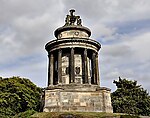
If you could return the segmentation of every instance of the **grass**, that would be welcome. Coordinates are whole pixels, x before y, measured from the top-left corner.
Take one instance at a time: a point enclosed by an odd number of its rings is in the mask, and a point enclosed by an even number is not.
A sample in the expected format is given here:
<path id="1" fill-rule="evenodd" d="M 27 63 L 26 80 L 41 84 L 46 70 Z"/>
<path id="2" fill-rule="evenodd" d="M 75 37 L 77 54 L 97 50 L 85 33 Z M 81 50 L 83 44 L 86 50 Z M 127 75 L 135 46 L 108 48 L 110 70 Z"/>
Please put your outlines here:
<path id="1" fill-rule="evenodd" d="M 120 115 L 119 114 L 109 113 L 92 112 L 42 112 L 40 113 L 36 113 L 31 116 L 31 118 L 117 118 L 117 117 L 119 118 Z"/>

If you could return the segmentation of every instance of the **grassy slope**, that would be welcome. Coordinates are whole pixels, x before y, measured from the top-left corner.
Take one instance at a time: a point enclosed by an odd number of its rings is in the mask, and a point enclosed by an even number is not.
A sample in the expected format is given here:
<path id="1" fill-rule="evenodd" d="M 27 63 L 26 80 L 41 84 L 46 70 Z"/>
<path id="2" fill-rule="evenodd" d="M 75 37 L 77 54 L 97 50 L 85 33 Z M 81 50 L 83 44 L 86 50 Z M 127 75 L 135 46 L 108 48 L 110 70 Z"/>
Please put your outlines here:
<path id="1" fill-rule="evenodd" d="M 92 112 L 64 112 L 66 113 L 58 112 L 42 112 L 40 113 L 36 113 L 32 115 L 32 118 L 117 118 L 117 116 L 121 116 L 119 114 L 107 113 Z"/>

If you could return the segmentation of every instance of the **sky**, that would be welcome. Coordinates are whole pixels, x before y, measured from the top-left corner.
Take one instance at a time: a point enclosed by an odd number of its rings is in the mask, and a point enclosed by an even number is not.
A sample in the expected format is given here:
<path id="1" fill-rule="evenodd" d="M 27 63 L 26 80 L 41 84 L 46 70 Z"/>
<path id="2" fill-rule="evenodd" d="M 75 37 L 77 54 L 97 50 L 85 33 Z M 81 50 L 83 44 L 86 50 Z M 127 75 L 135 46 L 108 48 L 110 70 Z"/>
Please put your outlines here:
<path id="1" fill-rule="evenodd" d="M 45 49 L 45 44 L 51 40 L 56 39 L 54 35 L 54 31 L 58 28 L 64 25 L 65 18 L 71 8 L 76 9 L 75 15 L 80 15 L 82 22 L 83 26 L 88 27 L 92 32 L 91 38 L 101 43 L 102 47 L 99 53 L 99 59 L 100 77 L 101 85 L 112 89 L 112 92 L 116 90 L 116 86 L 113 83 L 114 80 L 118 80 L 118 77 L 125 78 L 138 81 L 138 84 L 142 85 L 142 87 L 150 92 L 150 0 L 81 0 L 15 0 L 0 0 L 0 58 L 0 76 L 5 78 L 6 77 L 18 76 L 28 78 L 38 86 L 43 87 L 47 87 L 47 76 L 48 60 L 47 53 Z"/>

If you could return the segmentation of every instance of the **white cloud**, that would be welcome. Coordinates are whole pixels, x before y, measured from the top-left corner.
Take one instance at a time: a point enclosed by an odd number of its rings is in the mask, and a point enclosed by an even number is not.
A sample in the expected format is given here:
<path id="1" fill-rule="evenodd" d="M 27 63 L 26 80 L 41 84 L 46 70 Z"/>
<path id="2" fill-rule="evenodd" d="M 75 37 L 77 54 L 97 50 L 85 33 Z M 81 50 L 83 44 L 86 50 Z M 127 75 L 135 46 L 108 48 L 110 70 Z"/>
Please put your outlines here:
<path id="1" fill-rule="evenodd" d="M 23 77 L 29 77 L 34 82 L 38 85 L 42 86 L 46 86 L 45 82 L 47 81 L 47 61 L 46 59 L 47 53 L 44 48 L 45 43 L 46 43 L 50 40 L 55 38 L 53 34 L 54 30 L 59 27 L 64 25 L 65 14 L 68 14 L 69 9 L 74 8 L 76 9 L 76 14 L 81 16 L 84 25 L 91 29 L 92 33 L 92 38 L 96 39 L 102 43 L 102 48 L 100 54 L 100 69 L 102 80 L 101 79 L 102 86 L 111 87 L 114 91 L 115 87 L 112 83 L 113 80 L 118 78 L 118 76 L 125 77 L 138 80 L 144 87 L 150 91 L 150 87 L 148 86 L 150 75 L 149 66 L 150 57 L 149 53 L 150 47 L 149 48 L 150 40 L 149 42 L 150 34 L 148 25 L 150 17 L 149 12 L 150 14 L 150 1 L 146 0 L 112 0 L 96 0 L 92 1 L 88 0 L 78 0 L 74 1 L 66 0 L 54 0 L 48 1 L 32 0 L 8 0 L 10 1 L 1 0 L 0 9 L 0 14 L 2 14 L 0 18 L 0 45 L 1 49 L 0 54 L 0 63 L 1 67 L 0 76 L 8 76 L 19 75 Z"/>
<path id="2" fill-rule="evenodd" d="M 92 28 L 93 29 L 92 32 L 93 33 L 91 37 L 95 39 L 98 39 L 105 42 L 113 39 L 113 35 L 115 34 L 116 30 L 116 28 L 114 27 L 110 27 L 104 24 L 101 23 L 97 23 L 93 25 Z M 98 38 L 103 37 L 100 39 Z M 106 39 L 103 39 L 104 38 Z"/>
<path id="3" fill-rule="evenodd" d="M 133 51 L 134 49 L 135 54 L 133 55 L 135 59 L 137 59 L 139 61 L 143 62 L 150 61 L 150 57 L 149 53 L 150 47 L 150 39 L 149 41 L 150 37 L 150 30 L 149 32 L 145 32 L 142 34 L 137 34 L 136 36 L 132 37 L 127 37 L 132 39 L 133 40 L 126 42 L 128 43 L 131 48 L 132 46 Z"/>
<path id="4" fill-rule="evenodd" d="M 103 48 L 101 52 L 101 70 L 102 74 L 101 74 L 104 79 L 106 78 L 109 79 L 110 84 L 114 79 L 116 79 L 120 76 L 124 78 L 126 78 L 139 81 L 139 83 L 149 90 L 150 90 L 150 89 L 147 84 L 150 80 L 150 76 L 149 72 L 150 64 L 149 66 L 150 57 L 149 52 L 150 48 L 149 46 L 150 42 L 149 40 L 150 36 L 150 32 L 142 32 L 144 33 L 140 33 L 132 35 L 131 34 L 124 36 L 126 37 L 121 37 L 123 38 L 121 42 L 113 44 L 110 44 L 102 46 Z"/>

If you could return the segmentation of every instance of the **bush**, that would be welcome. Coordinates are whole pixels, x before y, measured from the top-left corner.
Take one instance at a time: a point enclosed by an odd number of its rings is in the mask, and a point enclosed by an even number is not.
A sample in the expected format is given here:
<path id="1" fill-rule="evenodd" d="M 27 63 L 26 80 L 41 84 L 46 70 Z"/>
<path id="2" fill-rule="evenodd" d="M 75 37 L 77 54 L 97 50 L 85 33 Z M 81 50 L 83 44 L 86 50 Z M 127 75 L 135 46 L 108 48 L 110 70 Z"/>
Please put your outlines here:
<path id="1" fill-rule="evenodd" d="M 148 92 L 141 87 L 141 85 L 139 85 L 138 86 L 137 81 L 132 81 L 125 79 L 123 79 L 119 77 L 119 80 L 113 82 L 116 84 L 117 88 L 117 90 L 111 94 L 111 95 L 113 110 L 116 113 L 124 113 L 138 115 L 149 116 L 150 114 L 150 97 Z"/>
<path id="2" fill-rule="evenodd" d="M 40 107 L 40 104 L 41 88 L 40 88 L 35 85 L 28 79 L 17 77 L 13 77 L 9 78 L 1 78 L 0 81 L 0 115 L 1 118 L 10 118 L 12 116 L 21 112 L 24 112 L 28 110 L 32 109 L 36 111 L 39 111 Z"/>
<path id="3" fill-rule="evenodd" d="M 141 118 L 139 116 L 127 115 L 121 115 L 120 118 Z"/>

